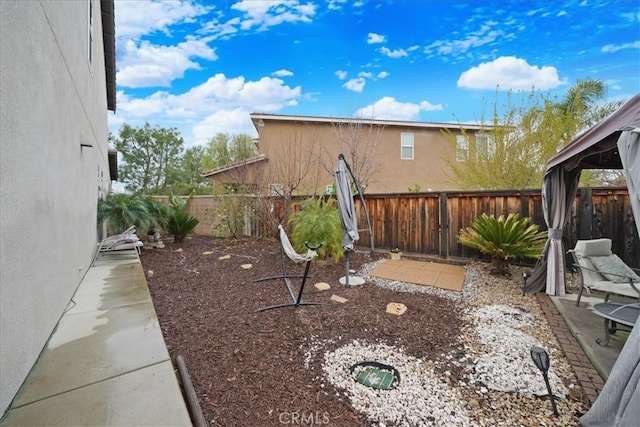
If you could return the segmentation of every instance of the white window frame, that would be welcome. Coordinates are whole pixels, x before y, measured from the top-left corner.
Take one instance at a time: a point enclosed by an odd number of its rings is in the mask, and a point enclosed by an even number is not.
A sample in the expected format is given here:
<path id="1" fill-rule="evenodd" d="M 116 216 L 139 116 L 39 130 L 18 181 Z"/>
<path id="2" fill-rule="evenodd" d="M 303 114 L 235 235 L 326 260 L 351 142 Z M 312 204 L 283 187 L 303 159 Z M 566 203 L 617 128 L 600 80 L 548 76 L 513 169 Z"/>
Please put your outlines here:
<path id="1" fill-rule="evenodd" d="M 463 135 L 456 135 L 456 160 L 459 162 L 466 162 L 469 158 L 469 140 L 467 136 Z"/>
<path id="2" fill-rule="evenodd" d="M 476 134 L 476 159 L 481 160 L 489 160 L 495 157 L 496 150 L 496 146 L 495 139 L 492 135 L 484 133 Z"/>
<path id="3" fill-rule="evenodd" d="M 271 183 L 273 184 L 269 184 L 268 189 L 269 187 L 269 195 L 272 196 L 283 196 L 284 194 L 284 188 L 283 184 L 275 183 Z"/>
<path id="4" fill-rule="evenodd" d="M 325 188 L 325 194 L 328 195 L 334 195 L 335 193 L 334 189 L 334 185 L 332 184 L 327 184 Z"/>
<path id="5" fill-rule="evenodd" d="M 414 133 L 402 132 L 401 135 L 401 160 L 414 160 L 414 148 L 415 142 Z M 406 149 L 410 149 L 410 156 L 405 155 Z"/>

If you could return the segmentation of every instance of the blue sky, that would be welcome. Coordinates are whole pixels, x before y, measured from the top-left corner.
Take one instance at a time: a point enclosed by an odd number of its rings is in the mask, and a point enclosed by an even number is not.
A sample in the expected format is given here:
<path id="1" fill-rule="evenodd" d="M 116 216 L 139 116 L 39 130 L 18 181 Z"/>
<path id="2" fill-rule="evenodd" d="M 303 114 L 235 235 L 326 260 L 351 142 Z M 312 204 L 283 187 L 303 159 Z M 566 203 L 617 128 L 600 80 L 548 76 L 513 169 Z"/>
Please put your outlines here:
<path id="1" fill-rule="evenodd" d="M 248 115 L 252 112 L 339 117 L 355 117 L 433 122 L 477 122 L 494 100 L 510 91 L 529 93 L 532 88 L 560 97 L 577 79 L 594 78 L 608 83 L 610 100 L 627 99 L 640 91 L 640 1 L 543 1 L 418 0 L 240 1 L 115 1 L 117 68 L 117 112 L 109 116 L 110 130 L 116 134 L 123 123 L 179 128 L 187 147 L 205 143 L 218 132 L 256 134 Z"/>

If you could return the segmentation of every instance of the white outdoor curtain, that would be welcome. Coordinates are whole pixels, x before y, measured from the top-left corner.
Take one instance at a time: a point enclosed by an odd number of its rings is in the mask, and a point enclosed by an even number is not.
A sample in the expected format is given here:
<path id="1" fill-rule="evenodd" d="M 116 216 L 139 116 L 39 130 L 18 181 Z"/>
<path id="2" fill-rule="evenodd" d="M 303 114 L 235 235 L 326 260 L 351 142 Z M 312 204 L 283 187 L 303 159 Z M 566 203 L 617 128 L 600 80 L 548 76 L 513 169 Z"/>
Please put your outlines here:
<path id="1" fill-rule="evenodd" d="M 580 173 L 579 168 L 568 172 L 561 166 L 556 166 L 545 173 L 542 191 L 542 201 L 544 218 L 548 228 L 548 239 L 543 250 L 544 256 L 527 282 L 527 291 L 532 292 L 538 292 L 545 288 L 546 293 L 552 295 L 565 295 L 564 264 L 564 250 L 562 241 L 563 229 L 569 217 L 572 203 L 576 195 Z"/>
<path id="2" fill-rule="evenodd" d="M 617 143 L 618 150 L 624 169 L 631 203 L 636 225 L 640 235 L 640 128 L 633 129 L 635 130 L 623 132 Z"/>

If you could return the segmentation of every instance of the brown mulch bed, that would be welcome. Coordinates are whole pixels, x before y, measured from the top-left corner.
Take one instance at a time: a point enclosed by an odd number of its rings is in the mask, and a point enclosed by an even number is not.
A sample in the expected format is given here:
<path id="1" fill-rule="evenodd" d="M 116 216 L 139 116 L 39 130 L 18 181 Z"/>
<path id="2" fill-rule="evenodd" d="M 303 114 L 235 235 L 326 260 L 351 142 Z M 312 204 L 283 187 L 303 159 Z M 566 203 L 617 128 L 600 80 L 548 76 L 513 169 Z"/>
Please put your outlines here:
<path id="1" fill-rule="evenodd" d="M 338 347 L 356 339 L 379 342 L 404 348 L 407 354 L 423 359 L 435 358 L 436 353 L 455 350 L 462 325 L 458 303 L 435 295 L 395 292 L 369 283 L 351 290 L 339 285 L 337 280 L 344 275 L 345 262 L 313 263 L 303 300 L 329 302 L 328 306 L 305 306 L 256 312 L 260 307 L 290 302 L 291 298 L 282 281 L 255 282 L 260 278 L 281 275 L 280 243 L 275 239 L 212 240 L 207 237 L 194 237 L 181 244 L 167 244 L 164 249 L 144 250 L 141 259 L 167 347 L 173 360 L 180 354 L 184 357 L 206 420 L 212 425 L 231 426 L 274 426 L 293 421 L 291 414 L 297 413 L 307 417 L 318 413 L 320 423 L 344 426 L 369 425 L 363 416 L 355 412 L 331 384 L 317 381 L 321 366 L 317 358 L 306 367 L 304 354 L 312 337 Z M 398 316 L 386 313 L 386 305 L 391 302 L 403 303 L 409 308 L 405 314 Z M 349 261 L 354 270 L 373 260 L 367 255 L 355 254 Z M 302 274 L 304 266 L 287 262 L 290 274 Z M 312 286 L 319 281 L 329 283 L 332 289 L 320 292 Z M 334 294 L 348 299 L 344 304 L 328 301 Z M 245 264 L 252 264 L 250 269 L 241 268 Z M 292 279 L 297 288 L 300 279 Z M 229 254 L 230 259 L 218 259 Z"/>

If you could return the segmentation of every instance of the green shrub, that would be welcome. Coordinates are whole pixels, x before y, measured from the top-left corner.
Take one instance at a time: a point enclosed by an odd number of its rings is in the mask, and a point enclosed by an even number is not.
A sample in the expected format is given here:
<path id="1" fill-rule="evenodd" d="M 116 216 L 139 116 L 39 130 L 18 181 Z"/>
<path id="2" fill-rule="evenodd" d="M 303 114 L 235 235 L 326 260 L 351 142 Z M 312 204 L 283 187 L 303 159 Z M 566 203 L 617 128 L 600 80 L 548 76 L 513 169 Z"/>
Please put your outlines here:
<path id="1" fill-rule="evenodd" d="M 173 236 L 176 243 L 181 243 L 187 235 L 192 233 L 199 222 L 199 220 L 180 209 L 173 209 L 169 214 L 164 228 L 169 234 Z"/>
<path id="2" fill-rule="evenodd" d="M 530 225 L 530 218 L 521 218 L 516 214 L 509 214 L 506 219 L 502 215 L 497 218 L 483 214 L 474 218 L 470 227 L 459 231 L 458 240 L 462 245 L 476 249 L 482 253 L 490 256 L 492 263 L 492 274 L 504 275 L 509 273 L 508 260 L 517 258 L 540 258 L 547 238 L 547 232 L 540 232 L 537 225 Z"/>
<path id="3" fill-rule="evenodd" d="M 235 194 L 223 194 L 216 197 L 220 202 L 220 208 L 212 214 L 215 220 L 212 226 L 212 237 L 218 237 L 222 236 L 236 239 L 243 236 L 246 215 L 254 210 L 254 203 L 253 198 Z"/>
<path id="4" fill-rule="evenodd" d="M 146 230 L 151 224 L 152 218 L 147 205 L 141 197 L 122 193 L 111 193 L 104 199 L 98 200 L 97 215 L 97 221 L 99 228 L 106 220 L 109 231 L 116 234 L 122 232 L 131 226 L 135 226 L 137 230 Z"/>
<path id="5" fill-rule="evenodd" d="M 344 251 L 342 244 L 342 227 L 338 209 L 336 199 L 332 198 L 328 198 L 324 200 L 321 198 L 309 198 L 300 203 L 301 209 L 293 213 L 289 219 L 289 223 L 292 227 L 292 232 L 291 237 L 293 246 L 298 253 L 306 253 L 305 241 L 311 244 L 317 244 L 322 243 L 322 247 L 318 250 L 318 254 L 325 258 L 332 255 L 338 261 L 342 258 Z"/>
<path id="6" fill-rule="evenodd" d="M 145 230 L 140 230 L 146 233 L 150 230 L 156 230 L 159 228 L 164 229 L 170 210 L 169 206 L 152 197 L 146 197 L 144 201 L 149 217 L 149 227 Z"/>

